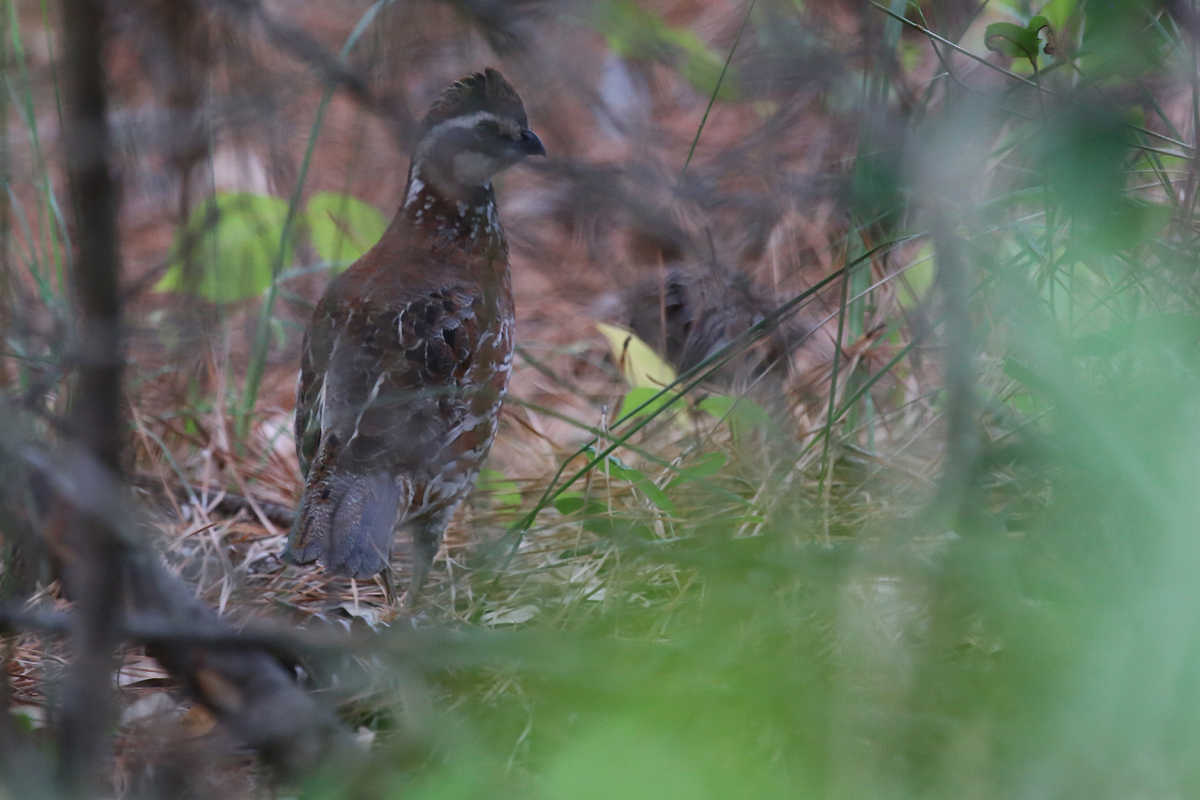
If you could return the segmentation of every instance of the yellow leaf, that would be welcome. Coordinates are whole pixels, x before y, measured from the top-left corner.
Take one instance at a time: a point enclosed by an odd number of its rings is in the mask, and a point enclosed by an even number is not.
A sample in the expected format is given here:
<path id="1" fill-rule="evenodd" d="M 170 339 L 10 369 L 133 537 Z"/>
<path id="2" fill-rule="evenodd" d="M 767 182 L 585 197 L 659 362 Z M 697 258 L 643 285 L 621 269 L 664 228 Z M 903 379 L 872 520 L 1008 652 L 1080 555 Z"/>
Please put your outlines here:
<path id="1" fill-rule="evenodd" d="M 674 381 L 676 377 L 675 370 L 660 357 L 652 348 L 630 331 L 617 326 L 596 322 L 596 327 L 609 341 L 615 359 L 628 383 L 633 387 L 647 387 L 660 389 Z"/>

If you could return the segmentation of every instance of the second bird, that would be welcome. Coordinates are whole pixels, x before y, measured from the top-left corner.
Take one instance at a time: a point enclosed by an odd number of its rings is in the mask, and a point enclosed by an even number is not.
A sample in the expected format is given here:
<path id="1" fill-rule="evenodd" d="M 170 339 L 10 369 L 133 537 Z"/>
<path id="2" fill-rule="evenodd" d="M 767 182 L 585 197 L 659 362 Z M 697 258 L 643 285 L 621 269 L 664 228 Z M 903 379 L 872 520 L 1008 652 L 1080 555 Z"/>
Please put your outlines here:
<path id="1" fill-rule="evenodd" d="M 305 339 L 297 395 L 295 434 L 306 485 L 284 559 L 296 564 L 319 562 L 332 572 L 362 579 L 388 568 L 396 531 L 412 535 L 413 571 L 410 595 L 419 592 L 453 512 L 473 485 L 493 442 L 512 364 L 514 313 L 507 243 L 498 221 L 492 177 L 530 155 L 546 155 L 542 143 L 530 129 L 521 99 L 497 70 L 489 69 L 454 82 L 434 104 L 422 124 L 422 135 L 412 160 L 405 201 L 379 243 L 332 282 L 317 307 Z"/>

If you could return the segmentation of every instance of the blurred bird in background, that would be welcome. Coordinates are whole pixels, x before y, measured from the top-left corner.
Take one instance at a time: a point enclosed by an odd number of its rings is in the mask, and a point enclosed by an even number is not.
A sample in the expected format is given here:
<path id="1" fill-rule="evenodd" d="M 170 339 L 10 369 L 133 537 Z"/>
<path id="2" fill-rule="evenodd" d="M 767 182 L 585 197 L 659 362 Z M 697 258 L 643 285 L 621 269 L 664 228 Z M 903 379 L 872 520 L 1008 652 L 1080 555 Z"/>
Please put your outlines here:
<path id="1" fill-rule="evenodd" d="M 679 372 L 685 372 L 697 366 L 778 309 L 779 302 L 767 289 L 753 282 L 748 276 L 717 265 L 681 263 L 662 267 L 661 274 L 647 276 L 623 295 L 623 312 L 630 330 L 661 353 Z M 789 355 L 805 338 L 807 331 L 803 325 L 789 318 L 763 339 L 735 354 L 714 372 L 710 382 L 727 389 L 744 390 L 763 379 L 780 394 L 789 369 Z"/>

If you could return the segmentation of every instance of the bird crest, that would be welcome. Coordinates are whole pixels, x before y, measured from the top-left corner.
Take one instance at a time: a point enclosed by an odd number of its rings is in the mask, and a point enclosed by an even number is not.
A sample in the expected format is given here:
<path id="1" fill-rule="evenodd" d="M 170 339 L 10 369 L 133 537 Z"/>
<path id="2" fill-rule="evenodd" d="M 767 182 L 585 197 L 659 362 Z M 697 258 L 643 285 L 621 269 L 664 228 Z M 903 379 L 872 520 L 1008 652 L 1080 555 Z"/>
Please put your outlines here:
<path id="1" fill-rule="evenodd" d="M 480 112 L 488 112 L 500 118 L 513 120 L 523 126 L 527 126 L 527 118 L 522 102 L 514 89 L 498 71 L 488 67 L 484 72 L 471 74 L 452 83 L 433 104 L 423 123 L 426 131 L 450 119 Z"/>

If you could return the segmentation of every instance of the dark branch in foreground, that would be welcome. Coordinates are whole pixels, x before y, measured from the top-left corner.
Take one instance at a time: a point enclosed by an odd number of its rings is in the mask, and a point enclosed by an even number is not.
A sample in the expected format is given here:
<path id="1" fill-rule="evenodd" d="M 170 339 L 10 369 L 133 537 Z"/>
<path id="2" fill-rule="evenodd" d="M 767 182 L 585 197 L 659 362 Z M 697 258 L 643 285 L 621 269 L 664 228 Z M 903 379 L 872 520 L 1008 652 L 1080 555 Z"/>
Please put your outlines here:
<path id="1" fill-rule="evenodd" d="M 127 619 L 136 617 L 192 636 L 150 640 L 147 650 L 241 740 L 286 774 L 314 768 L 340 739 L 338 722 L 306 692 L 272 649 L 252 642 L 236 648 L 205 646 L 202 639 L 228 636 L 232 629 L 185 584 L 167 572 L 135 527 L 140 515 L 127 498 L 120 469 L 124 429 L 120 412 L 122 375 L 120 269 L 117 221 L 119 197 L 112 169 L 103 55 L 107 4 L 102 0 L 62 0 L 63 36 L 68 57 L 67 149 L 79 252 L 72 277 L 79 322 L 74 347 L 78 376 L 67 449 L 51 454 L 22 441 L 9 424 L 0 422 L 0 450 L 30 466 L 52 486 L 56 497 L 42 523 L 42 532 L 62 565 L 65 593 L 75 604 L 70 615 L 55 622 L 72 640 L 72 660 L 58 726 L 59 754 L 58 781 L 66 797 L 91 796 L 99 789 L 114 712 L 111 677 L 115 647 L 127 632 Z"/>
<path id="2" fill-rule="evenodd" d="M 79 452 L 68 473 L 83 478 L 76 465 L 86 456 L 119 482 L 122 435 L 120 404 L 122 372 L 119 244 L 117 228 L 118 190 L 110 165 L 110 139 L 103 58 L 106 5 L 102 0 L 62 0 L 63 37 L 67 59 L 67 135 L 68 173 L 76 215 L 78 253 L 72 278 L 79 323 L 74 348 L 79 370 L 70 429 L 72 450 Z M 64 592 L 77 603 L 71 622 L 72 662 L 57 730 L 59 746 L 58 781 L 66 797 L 95 796 L 108 747 L 107 731 L 115 714 L 110 677 L 120 621 L 122 544 L 104 521 L 78 506 L 62 506 L 52 515 L 64 524 L 62 549 L 73 555 L 63 563 Z"/>
<path id="3" fill-rule="evenodd" d="M 280 631 L 273 641 L 241 638 L 233 627 L 193 594 L 192 588 L 164 568 L 157 555 L 136 528 L 141 515 L 111 474 L 87 456 L 76 458 L 72 471 L 64 454 L 49 454 L 17 441 L 11 428 L 0 422 L 0 450 L 19 458 L 50 482 L 58 494 L 74 506 L 102 521 L 120 541 L 123 554 L 119 572 L 125 600 L 125 614 L 115 636 L 145 642 L 148 652 L 244 743 L 285 775 L 308 772 L 340 745 L 345 732 L 331 713 L 297 683 L 294 672 L 277 655 L 293 649 L 285 646 Z M 65 632 L 66 619 L 60 615 L 0 610 L 0 627 L 23 627 L 55 634 Z M 59 547 L 68 569 L 79 554 Z"/>

